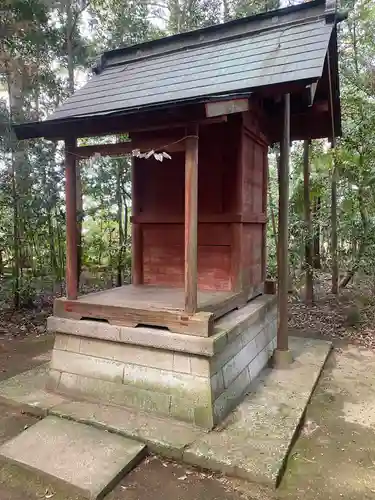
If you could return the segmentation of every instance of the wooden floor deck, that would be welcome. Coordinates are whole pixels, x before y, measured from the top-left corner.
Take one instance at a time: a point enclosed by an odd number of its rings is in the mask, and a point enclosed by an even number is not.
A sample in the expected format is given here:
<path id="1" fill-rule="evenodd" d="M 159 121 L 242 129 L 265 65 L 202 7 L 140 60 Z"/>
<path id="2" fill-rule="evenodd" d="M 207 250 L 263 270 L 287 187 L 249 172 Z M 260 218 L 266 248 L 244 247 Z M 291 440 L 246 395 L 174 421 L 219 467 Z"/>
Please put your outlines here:
<path id="1" fill-rule="evenodd" d="M 76 300 L 56 299 L 54 312 L 55 316 L 79 319 L 96 319 L 123 326 L 134 327 L 141 325 L 147 325 L 167 328 L 174 332 L 185 333 L 203 336 L 209 336 L 213 330 L 213 323 L 215 319 L 243 304 L 243 297 L 233 292 L 223 291 L 198 291 L 198 311 L 193 315 L 189 315 L 184 312 L 184 290 L 179 288 L 164 287 L 148 285 L 126 285 L 121 287 L 93 293 L 81 296 Z"/>
<path id="2" fill-rule="evenodd" d="M 115 288 L 86 295 L 79 297 L 79 302 L 94 304 L 124 306 L 142 309 L 147 308 L 161 310 L 173 310 L 184 311 L 184 290 L 179 288 L 164 287 L 148 285 L 126 285 L 121 287 Z M 198 310 L 210 310 L 216 304 L 233 296 L 233 292 L 221 291 L 198 291 Z"/>

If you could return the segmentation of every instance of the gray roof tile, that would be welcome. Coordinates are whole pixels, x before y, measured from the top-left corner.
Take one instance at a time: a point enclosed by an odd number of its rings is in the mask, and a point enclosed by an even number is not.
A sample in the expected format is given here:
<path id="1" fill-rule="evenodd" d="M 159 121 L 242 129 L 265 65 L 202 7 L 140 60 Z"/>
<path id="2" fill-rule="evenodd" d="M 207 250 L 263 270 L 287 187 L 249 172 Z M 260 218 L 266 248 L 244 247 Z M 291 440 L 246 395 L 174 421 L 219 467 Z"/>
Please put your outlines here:
<path id="1" fill-rule="evenodd" d="M 197 44 L 173 51 L 173 44 L 170 51 L 167 43 L 165 52 L 145 57 L 139 49 L 121 60 L 118 55 L 111 61 L 111 53 L 106 53 L 108 61 L 101 72 L 93 76 L 84 87 L 79 90 L 48 118 L 54 120 L 103 114 L 177 102 L 201 99 L 206 100 L 212 96 L 250 91 L 258 87 L 307 79 L 318 79 L 322 74 L 324 62 L 333 25 L 325 23 L 324 16 L 315 15 L 311 18 L 305 17 L 299 22 L 287 23 L 288 19 L 278 15 L 278 23 L 266 29 L 247 33 L 201 45 Z M 151 42 L 147 46 L 152 48 Z"/>

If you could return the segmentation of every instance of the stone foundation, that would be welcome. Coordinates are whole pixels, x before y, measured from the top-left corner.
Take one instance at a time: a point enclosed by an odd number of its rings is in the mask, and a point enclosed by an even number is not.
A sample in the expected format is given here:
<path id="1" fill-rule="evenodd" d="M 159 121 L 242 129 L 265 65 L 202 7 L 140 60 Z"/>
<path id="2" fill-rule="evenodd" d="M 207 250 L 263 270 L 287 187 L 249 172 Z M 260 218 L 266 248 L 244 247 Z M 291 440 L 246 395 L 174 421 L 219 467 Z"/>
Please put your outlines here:
<path id="1" fill-rule="evenodd" d="M 240 310 L 231 312 L 216 322 L 214 335 L 208 338 L 190 336 L 152 328 L 134 328 L 115 326 L 93 321 L 82 321 L 53 317 L 48 320 L 48 329 L 56 333 L 56 338 L 50 368 L 49 388 L 60 393 L 104 403 L 134 408 L 188 422 L 210 429 L 220 422 L 240 401 L 252 382 L 267 363 L 273 352 L 276 340 L 276 296 L 264 295 L 253 300 Z"/>

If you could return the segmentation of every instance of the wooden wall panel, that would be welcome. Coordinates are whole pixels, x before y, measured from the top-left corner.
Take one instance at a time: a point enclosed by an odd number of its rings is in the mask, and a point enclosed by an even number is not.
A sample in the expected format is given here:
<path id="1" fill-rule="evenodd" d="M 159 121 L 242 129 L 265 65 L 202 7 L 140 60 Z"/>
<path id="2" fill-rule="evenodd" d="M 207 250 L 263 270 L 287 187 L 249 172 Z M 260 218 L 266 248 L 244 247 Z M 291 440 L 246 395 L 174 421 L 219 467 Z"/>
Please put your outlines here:
<path id="1" fill-rule="evenodd" d="M 262 128 L 260 118 L 261 110 L 257 109 L 255 113 L 249 112 L 243 114 L 243 120 L 241 152 L 239 159 L 239 167 L 240 175 L 238 188 L 239 210 L 243 217 L 244 222 L 233 226 L 235 240 L 232 258 L 232 269 L 233 283 L 236 283 L 236 288 L 245 288 L 258 285 L 263 281 L 265 272 L 265 252 L 266 238 L 265 223 L 267 216 L 267 189 L 266 185 L 268 164 L 268 147 L 264 136 L 261 132 Z"/>
<path id="2" fill-rule="evenodd" d="M 200 289 L 237 290 L 258 284 L 262 281 L 262 261 L 265 255 L 265 223 L 244 222 L 240 219 L 264 221 L 266 216 L 266 195 L 267 145 L 260 131 L 259 110 L 257 114 L 231 115 L 227 122 L 203 127 L 199 130 L 198 183 L 198 217 L 206 220 L 198 224 L 198 285 Z M 141 231 L 142 251 L 142 270 L 144 283 L 183 287 L 184 274 L 184 153 L 171 153 L 172 159 L 159 162 L 153 159 L 136 159 L 134 173 L 137 187 L 133 213 Z M 215 221 L 209 223 L 211 215 Z"/>
<path id="3" fill-rule="evenodd" d="M 231 246 L 218 246 L 212 245 L 210 246 L 198 246 L 198 288 L 208 290 L 231 290 Z"/>
<path id="4" fill-rule="evenodd" d="M 260 224 L 242 224 L 242 231 L 241 247 L 242 257 L 242 277 L 243 287 L 245 288 L 258 285 L 263 282 L 262 270 L 263 248 L 263 226 Z"/>
<path id="5" fill-rule="evenodd" d="M 171 153 L 172 159 L 159 162 L 153 158 L 147 159 L 135 159 L 135 175 L 139 185 L 138 190 L 138 195 L 137 212 L 132 215 L 158 215 L 162 222 L 162 215 L 172 214 L 184 216 L 184 153 Z"/>
<path id="6" fill-rule="evenodd" d="M 144 283 L 182 287 L 184 282 L 184 224 L 142 224 L 143 238 L 143 261 Z M 198 228 L 198 285 L 200 289 L 215 290 L 231 290 L 231 251 L 232 237 L 229 224 L 200 224 Z"/>
<path id="7" fill-rule="evenodd" d="M 265 213 L 264 196 L 264 174 L 268 167 L 267 156 L 267 146 L 256 141 L 250 136 L 245 131 L 243 137 L 243 146 L 244 150 L 242 172 L 242 213 L 249 216 L 254 214 L 259 215 Z"/>

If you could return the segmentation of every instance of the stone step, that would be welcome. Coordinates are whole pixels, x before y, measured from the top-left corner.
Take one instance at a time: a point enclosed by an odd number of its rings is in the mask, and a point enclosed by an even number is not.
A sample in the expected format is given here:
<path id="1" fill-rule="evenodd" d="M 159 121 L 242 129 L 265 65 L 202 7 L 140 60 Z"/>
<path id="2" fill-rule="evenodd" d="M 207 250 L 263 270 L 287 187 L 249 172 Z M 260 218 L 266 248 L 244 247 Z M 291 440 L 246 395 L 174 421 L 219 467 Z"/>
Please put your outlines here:
<path id="1" fill-rule="evenodd" d="M 67 489 L 71 493 L 92 500 L 98 500 L 103 498 L 127 472 L 137 465 L 146 453 L 146 447 L 142 443 L 80 423 L 70 421 L 53 416 L 48 416 L 0 447 L 0 458 L 47 479 L 60 487 Z"/>

